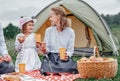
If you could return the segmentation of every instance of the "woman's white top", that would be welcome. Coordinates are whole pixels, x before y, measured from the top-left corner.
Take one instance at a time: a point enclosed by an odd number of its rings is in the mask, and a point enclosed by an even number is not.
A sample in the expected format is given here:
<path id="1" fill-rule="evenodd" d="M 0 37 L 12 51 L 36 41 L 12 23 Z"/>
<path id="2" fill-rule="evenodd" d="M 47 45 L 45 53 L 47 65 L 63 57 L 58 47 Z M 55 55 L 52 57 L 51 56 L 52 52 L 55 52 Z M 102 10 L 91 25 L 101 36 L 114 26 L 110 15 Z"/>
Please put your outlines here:
<path id="1" fill-rule="evenodd" d="M 67 50 L 67 54 L 71 57 L 74 52 L 74 46 L 75 38 L 75 34 L 72 28 L 68 27 L 65 28 L 62 32 L 58 32 L 57 29 L 57 27 L 53 26 L 50 27 L 46 29 L 44 42 L 46 42 L 47 51 L 50 52 L 59 53 L 59 48 L 66 48 Z"/>

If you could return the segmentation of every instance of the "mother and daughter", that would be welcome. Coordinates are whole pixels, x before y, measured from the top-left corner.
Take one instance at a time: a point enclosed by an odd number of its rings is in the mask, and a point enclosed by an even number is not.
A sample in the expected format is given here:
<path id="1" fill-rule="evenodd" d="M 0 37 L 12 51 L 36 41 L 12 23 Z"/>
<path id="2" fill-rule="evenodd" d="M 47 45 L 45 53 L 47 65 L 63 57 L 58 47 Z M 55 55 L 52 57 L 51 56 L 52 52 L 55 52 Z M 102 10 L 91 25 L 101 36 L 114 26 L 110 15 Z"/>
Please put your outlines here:
<path id="1" fill-rule="evenodd" d="M 63 8 L 59 7 L 58 7 L 51 8 L 51 9 L 49 17 L 50 23 L 51 21 L 51 26 L 46 29 L 45 34 L 44 41 L 46 45 L 43 51 L 42 46 L 38 47 L 36 44 L 35 33 L 32 33 L 35 21 L 34 19 L 28 17 L 24 17 L 20 19 L 20 23 L 21 27 L 20 28 L 22 32 L 16 36 L 15 47 L 15 49 L 19 52 L 16 58 L 15 67 L 15 71 L 18 72 L 19 70 L 18 65 L 21 63 L 25 63 L 26 65 L 26 71 L 34 70 L 39 68 L 42 74 L 53 73 L 59 73 L 63 72 L 70 73 L 77 73 L 77 69 L 76 64 L 71 58 L 72 54 L 73 56 L 74 50 L 75 34 L 73 30 L 70 26 L 70 22 L 71 23 L 69 19 L 67 19 L 66 14 Z M 64 53 L 65 55 L 63 59 L 60 59 L 59 52 L 60 48 L 66 48 L 66 52 Z M 44 58 L 42 63 L 39 58 L 38 53 L 39 50 L 41 50 L 44 55 Z"/>

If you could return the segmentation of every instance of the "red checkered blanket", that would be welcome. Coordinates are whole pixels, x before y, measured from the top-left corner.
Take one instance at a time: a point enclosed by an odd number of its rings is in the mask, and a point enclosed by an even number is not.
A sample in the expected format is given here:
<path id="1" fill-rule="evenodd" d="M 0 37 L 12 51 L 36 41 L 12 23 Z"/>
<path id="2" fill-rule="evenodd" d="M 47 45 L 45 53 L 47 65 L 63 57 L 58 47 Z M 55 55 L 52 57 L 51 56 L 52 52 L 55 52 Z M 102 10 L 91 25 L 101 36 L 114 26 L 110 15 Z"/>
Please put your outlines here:
<path id="1" fill-rule="evenodd" d="M 28 75 L 37 79 L 42 79 L 46 81 L 59 81 L 57 80 L 62 81 L 72 81 L 78 78 L 82 78 L 80 76 L 80 74 L 70 74 L 64 75 L 66 74 L 61 74 L 61 76 L 56 76 L 58 75 L 52 76 L 44 76 L 40 74 L 39 70 L 32 70 L 34 71 L 25 72 L 24 74 Z"/>

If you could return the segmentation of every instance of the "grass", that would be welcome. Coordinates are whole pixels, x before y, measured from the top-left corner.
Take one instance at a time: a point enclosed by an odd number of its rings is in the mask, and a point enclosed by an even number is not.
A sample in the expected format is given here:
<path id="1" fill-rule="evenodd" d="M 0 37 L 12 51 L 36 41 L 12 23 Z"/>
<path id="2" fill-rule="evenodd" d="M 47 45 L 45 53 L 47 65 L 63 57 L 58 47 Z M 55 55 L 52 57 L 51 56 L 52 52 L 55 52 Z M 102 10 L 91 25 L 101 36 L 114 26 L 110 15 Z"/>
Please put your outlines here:
<path id="1" fill-rule="evenodd" d="M 120 74 L 120 57 L 119 56 L 115 58 L 119 59 L 118 60 L 118 70 L 117 74 L 114 78 L 108 79 L 99 79 L 99 80 L 91 78 L 87 79 L 77 79 L 74 81 L 120 81 L 120 76 L 119 78 Z M 12 39 L 8 40 L 6 40 L 7 45 L 9 53 L 13 59 L 13 61 L 14 63 L 16 59 L 16 55 L 13 53 L 15 52 L 14 45 L 14 40 Z M 112 27 L 112 31 L 114 35 L 118 38 L 119 44 L 120 42 L 120 27 Z M 81 58 L 77 57 L 73 57 L 73 58 L 75 61 Z M 40 56 L 40 59 L 42 59 L 42 56 Z"/>

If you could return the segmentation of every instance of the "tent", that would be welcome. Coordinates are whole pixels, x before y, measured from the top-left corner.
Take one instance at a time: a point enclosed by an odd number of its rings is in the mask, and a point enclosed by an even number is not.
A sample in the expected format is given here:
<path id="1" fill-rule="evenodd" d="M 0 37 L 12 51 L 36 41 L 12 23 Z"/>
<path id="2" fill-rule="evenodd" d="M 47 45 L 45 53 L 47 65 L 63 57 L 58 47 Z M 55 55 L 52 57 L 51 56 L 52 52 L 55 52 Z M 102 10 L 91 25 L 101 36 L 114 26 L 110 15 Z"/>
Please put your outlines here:
<path id="1" fill-rule="evenodd" d="M 99 50 L 101 53 L 108 52 L 113 52 L 113 54 L 118 55 L 118 45 L 119 45 L 117 41 L 111 32 L 108 25 L 106 23 L 102 18 L 90 5 L 85 2 L 81 0 L 58 0 L 51 3 L 39 12 L 36 16 L 37 21 L 34 28 L 34 32 L 42 34 L 41 35 L 41 37 L 42 41 L 43 41 L 46 28 L 50 26 L 49 17 L 49 12 L 52 7 L 61 6 L 66 10 L 67 16 L 68 18 L 72 19 L 72 26 L 70 26 L 74 29 L 76 38 L 75 39 L 75 48 L 78 49 L 87 49 L 95 47 L 93 46 L 98 46 Z M 80 51 L 83 52 L 85 53 L 85 51 Z"/>

